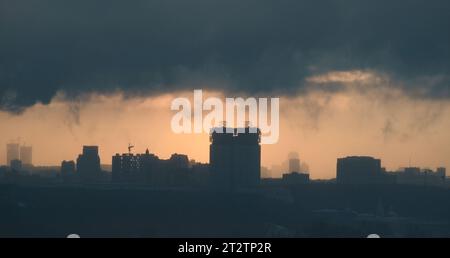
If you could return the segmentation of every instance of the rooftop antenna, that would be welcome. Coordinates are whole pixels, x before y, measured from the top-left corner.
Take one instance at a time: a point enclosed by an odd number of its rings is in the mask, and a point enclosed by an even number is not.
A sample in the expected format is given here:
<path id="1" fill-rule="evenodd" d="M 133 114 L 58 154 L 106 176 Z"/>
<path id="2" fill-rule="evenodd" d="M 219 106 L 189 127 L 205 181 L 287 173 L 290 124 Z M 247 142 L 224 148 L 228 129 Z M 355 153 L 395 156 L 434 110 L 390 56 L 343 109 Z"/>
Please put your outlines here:
<path id="1" fill-rule="evenodd" d="M 131 151 L 134 147 L 134 145 L 131 145 L 129 142 L 128 147 L 128 153 L 131 154 Z"/>

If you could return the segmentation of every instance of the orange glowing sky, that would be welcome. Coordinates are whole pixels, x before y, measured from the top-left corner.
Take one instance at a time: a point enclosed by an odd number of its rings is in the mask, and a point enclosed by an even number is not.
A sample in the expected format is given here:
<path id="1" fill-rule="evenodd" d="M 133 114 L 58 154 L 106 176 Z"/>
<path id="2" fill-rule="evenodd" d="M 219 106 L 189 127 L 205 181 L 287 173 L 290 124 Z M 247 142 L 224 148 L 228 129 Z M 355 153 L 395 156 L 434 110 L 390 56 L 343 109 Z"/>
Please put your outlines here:
<path id="1" fill-rule="evenodd" d="M 405 166 L 411 161 L 411 165 L 434 168 L 440 166 L 450 167 L 450 102 L 443 100 L 421 100 L 409 97 L 396 88 L 385 86 L 372 87 L 372 82 L 383 79 L 375 75 L 358 72 L 332 73 L 308 79 L 312 84 L 330 81 L 345 83 L 347 87 L 344 91 L 336 92 L 314 90 L 293 96 L 280 98 L 280 134 L 279 143 L 272 145 L 262 145 L 262 166 L 270 167 L 280 164 L 287 158 L 288 153 L 294 151 L 298 152 L 302 161 L 308 163 L 311 178 L 331 178 L 335 176 L 336 158 L 349 155 L 371 155 L 382 159 L 382 165 L 392 170 Z M 102 164 L 110 164 L 112 155 L 119 152 L 127 152 L 128 143 L 136 145 L 135 152 L 144 152 L 146 148 L 162 158 L 167 158 L 173 153 L 186 153 L 192 159 L 203 162 L 209 162 L 209 134 L 173 134 L 169 123 L 175 112 L 170 110 L 171 100 L 177 97 L 192 97 L 192 90 L 168 94 L 135 98 L 124 98 L 122 93 L 108 96 L 93 94 L 79 101 L 66 101 L 60 93 L 49 105 L 36 104 L 18 116 L 0 111 L 0 145 L 4 146 L 9 142 L 18 141 L 33 146 L 33 160 L 35 165 L 57 165 L 63 160 L 75 160 L 83 145 L 99 145 Z M 5 164 L 5 146 L 0 149 L 0 163 Z M 221 92 L 208 92 L 209 96 L 225 97 Z M 278 171 L 271 176 L 280 176 Z"/>

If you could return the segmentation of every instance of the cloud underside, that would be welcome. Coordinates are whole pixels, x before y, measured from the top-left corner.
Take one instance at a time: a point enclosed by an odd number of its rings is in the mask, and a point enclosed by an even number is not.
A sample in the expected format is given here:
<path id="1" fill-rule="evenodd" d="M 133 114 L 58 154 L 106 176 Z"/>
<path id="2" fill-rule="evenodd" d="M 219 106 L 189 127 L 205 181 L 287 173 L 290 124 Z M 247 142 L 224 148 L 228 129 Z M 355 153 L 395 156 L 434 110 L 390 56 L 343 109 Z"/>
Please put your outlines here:
<path id="1" fill-rule="evenodd" d="M 300 94 L 307 90 L 339 90 L 341 84 L 359 82 L 390 83 L 408 94 L 423 98 L 449 98 L 450 47 L 450 2 L 442 0 L 422 1 L 373 1 L 365 0 L 335 1 L 270 1 L 260 0 L 238 1 L 183 0 L 167 1 L 109 1 L 103 0 L 66 2 L 45 0 L 41 1 L 0 1 L 0 109 L 17 112 L 38 102 L 47 103 L 61 90 L 69 98 L 88 92 L 113 93 L 119 91 L 131 96 L 197 88 L 203 88 L 250 94 L 276 94 L 283 95 Z"/>

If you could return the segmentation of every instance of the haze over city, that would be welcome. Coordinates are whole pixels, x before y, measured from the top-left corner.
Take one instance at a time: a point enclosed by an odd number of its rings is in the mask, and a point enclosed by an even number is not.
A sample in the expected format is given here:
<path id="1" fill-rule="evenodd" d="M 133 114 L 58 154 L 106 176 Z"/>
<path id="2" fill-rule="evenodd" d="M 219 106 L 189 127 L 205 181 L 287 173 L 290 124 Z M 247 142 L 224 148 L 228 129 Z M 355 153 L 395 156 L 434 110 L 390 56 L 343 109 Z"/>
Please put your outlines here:
<path id="1" fill-rule="evenodd" d="M 450 105 L 445 101 L 418 100 L 407 97 L 399 91 L 394 92 L 387 87 L 380 90 L 365 82 L 351 82 L 344 92 L 331 93 L 314 91 L 293 97 L 282 97 L 280 101 L 280 138 L 278 143 L 273 145 L 262 145 L 262 165 L 270 169 L 274 165 L 280 165 L 290 151 L 297 151 L 302 161 L 309 165 L 311 178 L 331 178 L 335 176 L 336 158 L 351 155 L 367 155 L 381 158 L 384 166 L 392 170 L 411 165 L 434 168 L 441 166 L 449 167 L 450 137 L 447 133 L 450 129 Z M 76 101 L 67 101 L 58 96 L 48 105 L 37 104 L 18 114 L 0 112 L 1 128 L 0 142 L 4 147 L 6 143 L 18 141 L 34 147 L 33 164 L 38 165 L 60 165 L 61 160 L 72 160 L 79 154 L 81 146 L 90 144 L 99 145 L 102 164 L 111 164 L 111 156 L 117 153 L 125 153 L 129 143 L 135 144 L 135 152 L 142 153 L 147 148 L 162 157 L 168 157 L 173 153 L 183 153 L 198 161 L 207 162 L 209 157 L 209 135 L 205 133 L 201 134 L 174 134 L 170 127 L 170 121 L 175 112 L 170 110 L 170 102 L 173 98 L 181 96 L 192 98 L 192 92 L 185 91 L 168 94 L 143 97 L 124 98 L 123 94 L 103 95 L 93 94 Z M 5 164 L 6 148 L 0 148 L 1 163 Z M 224 96 L 218 92 L 210 92 L 214 96 Z M 280 177 L 280 173 L 271 176 Z"/>
<path id="2" fill-rule="evenodd" d="M 109 0 L 0 0 L 0 237 L 146 238 L 144 252 L 205 255 L 239 253 L 239 243 L 246 254 L 276 254 L 290 244 L 296 254 L 304 238 L 446 238 L 450 237 L 450 125 L 450 0 L 139 0 L 131 1 Z M 94 245 L 102 252 L 107 249 L 117 252 L 117 247 Z M 303 238 L 295 241 L 274 241 L 274 238 Z M 261 252 L 253 252 L 258 243 L 267 248 Z M 174 238 L 162 245 L 156 238 Z M 399 249 L 417 251 L 409 246 L 402 247 L 395 243 Z M 222 251 L 219 246 L 228 245 L 231 249 Z M 126 255 L 137 248 L 125 248 Z M 325 248 L 335 255 L 337 248 Z"/>
<path id="3" fill-rule="evenodd" d="M 449 44 L 448 1 L 331 1 L 327 0 L 310 2 L 300 1 L 217 1 L 196 0 L 188 1 L 138 1 L 131 5 L 118 1 L 80 1 L 64 4 L 52 0 L 35 2 L 19 1 L 0 1 L 0 31 L 3 36 L 0 45 L 0 146 L 19 140 L 34 147 L 34 161 L 36 165 L 57 165 L 64 159 L 73 159 L 84 144 L 99 144 L 102 163 L 108 164 L 112 154 L 125 151 L 130 142 L 141 152 L 147 148 L 165 158 L 174 152 L 184 153 L 199 161 L 208 161 L 208 135 L 174 135 L 170 129 L 170 102 L 174 97 L 191 97 L 193 89 L 202 89 L 213 96 L 232 97 L 280 97 L 280 138 L 278 144 L 262 146 L 262 165 L 269 168 L 280 163 L 291 151 L 298 151 L 302 161 L 309 163 L 311 178 L 330 178 L 334 175 L 336 158 L 348 155 L 368 155 L 381 158 L 384 166 L 391 170 L 410 165 L 425 167 L 450 166 Z M 0 163 L 5 164 L 5 148 L 0 148 Z"/>

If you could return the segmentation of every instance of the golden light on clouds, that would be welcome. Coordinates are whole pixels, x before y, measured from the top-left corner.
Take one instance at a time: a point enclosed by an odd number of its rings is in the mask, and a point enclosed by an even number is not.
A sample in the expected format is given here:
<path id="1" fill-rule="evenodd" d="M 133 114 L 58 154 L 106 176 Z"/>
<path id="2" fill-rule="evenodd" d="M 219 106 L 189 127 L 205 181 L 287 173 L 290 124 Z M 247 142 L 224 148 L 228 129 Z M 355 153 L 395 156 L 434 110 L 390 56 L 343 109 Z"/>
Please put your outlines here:
<path id="1" fill-rule="evenodd" d="M 349 71 L 334 71 L 322 74 L 316 75 L 306 78 L 306 81 L 312 83 L 353 83 L 357 82 L 364 83 L 371 83 L 376 82 L 382 80 L 381 76 L 375 73 L 370 71 L 356 70 L 351 70 Z"/>

